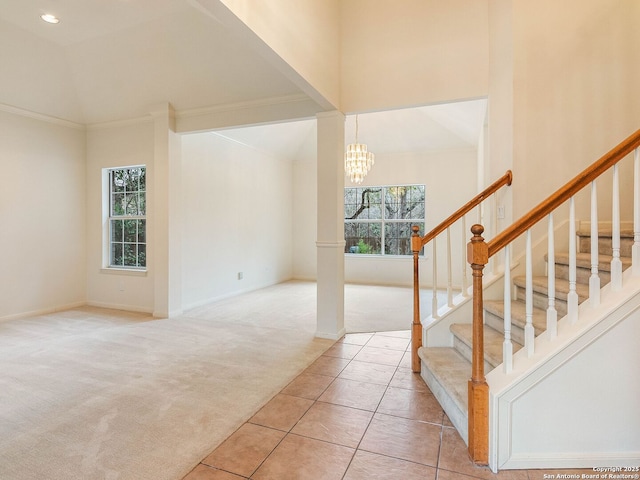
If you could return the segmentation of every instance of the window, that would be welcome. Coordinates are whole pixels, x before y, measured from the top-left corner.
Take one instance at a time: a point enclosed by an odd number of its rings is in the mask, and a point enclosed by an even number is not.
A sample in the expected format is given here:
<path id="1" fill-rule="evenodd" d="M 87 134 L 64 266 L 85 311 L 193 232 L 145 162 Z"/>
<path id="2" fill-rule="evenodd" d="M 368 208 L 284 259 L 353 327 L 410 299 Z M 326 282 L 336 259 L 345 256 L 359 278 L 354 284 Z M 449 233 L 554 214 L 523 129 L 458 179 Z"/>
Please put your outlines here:
<path id="1" fill-rule="evenodd" d="M 417 225 L 424 231 L 425 213 L 425 185 L 402 185 L 393 186 L 345 188 L 344 199 L 345 222 L 344 220 L 345 253 L 371 254 L 382 255 L 412 255 L 411 244 L 412 226 Z"/>
<path id="2" fill-rule="evenodd" d="M 109 169 L 109 266 L 112 267 L 141 269 L 146 267 L 146 168 L 143 166 Z"/>

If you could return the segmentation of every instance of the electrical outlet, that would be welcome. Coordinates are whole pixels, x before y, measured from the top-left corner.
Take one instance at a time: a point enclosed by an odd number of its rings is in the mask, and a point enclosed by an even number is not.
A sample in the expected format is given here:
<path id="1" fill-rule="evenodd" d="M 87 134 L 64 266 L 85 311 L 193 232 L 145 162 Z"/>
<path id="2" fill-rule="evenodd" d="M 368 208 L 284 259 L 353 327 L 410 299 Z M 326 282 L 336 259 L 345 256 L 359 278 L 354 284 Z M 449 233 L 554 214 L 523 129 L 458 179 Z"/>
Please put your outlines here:
<path id="1" fill-rule="evenodd" d="M 238 280 L 242 280 L 243 278 L 243 272 L 238 272 L 237 274 L 237 278 Z"/>
<path id="2" fill-rule="evenodd" d="M 505 217 L 505 209 L 504 205 L 500 205 L 498 206 L 497 207 L 497 219 L 504 219 Z"/>

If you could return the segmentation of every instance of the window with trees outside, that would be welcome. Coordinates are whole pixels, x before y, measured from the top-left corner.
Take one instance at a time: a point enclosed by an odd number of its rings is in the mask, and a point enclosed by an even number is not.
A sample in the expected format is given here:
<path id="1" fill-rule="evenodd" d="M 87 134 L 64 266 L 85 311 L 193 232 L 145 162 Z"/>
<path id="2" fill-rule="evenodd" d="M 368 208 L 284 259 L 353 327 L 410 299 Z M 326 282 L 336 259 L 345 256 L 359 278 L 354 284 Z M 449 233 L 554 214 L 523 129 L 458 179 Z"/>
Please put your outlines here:
<path id="1" fill-rule="evenodd" d="M 344 195 L 344 204 L 345 218 L 344 223 L 345 253 L 383 255 L 412 255 L 411 245 L 412 225 L 419 225 L 420 231 L 424 231 L 425 216 L 425 185 L 400 185 L 390 186 L 345 188 Z"/>
<path id="2" fill-rule="evenodd" d="M 146 268 L 146 168 L 143 166 L 109 169 L 109 267 L 141 269 Z"/>

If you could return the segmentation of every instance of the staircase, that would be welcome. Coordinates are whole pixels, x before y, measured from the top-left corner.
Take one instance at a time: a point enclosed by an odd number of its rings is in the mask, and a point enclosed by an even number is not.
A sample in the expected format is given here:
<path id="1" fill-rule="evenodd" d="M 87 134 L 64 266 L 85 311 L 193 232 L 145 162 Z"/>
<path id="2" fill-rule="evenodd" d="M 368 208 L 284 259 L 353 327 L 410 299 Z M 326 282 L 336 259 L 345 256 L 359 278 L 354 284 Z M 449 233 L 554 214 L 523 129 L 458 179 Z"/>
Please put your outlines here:
<path id="1" fill-rule="evenodd" d="M 453 342 L 453 347 L 423 347 L 418 350 L 422 365 L 421 375 L 465 441 L 468 437 L 468 384 L 471 368 L 472 323 L 454 323 L 449 327 Z M 487 373 L 502 364 L 504 333 L 504 302 L 500 300 L 484 300 L 485 327 L 484 332 L 484 366 Z M 513 277 L 514 298 L 511 303 L 511 336 L 514 353 L 524 346 L 525 306 L 525 276 Z M 576 287 L 580 304 L 589 298 L 589 279 L 591 275 L 590 231 L 578 231 L 578 242 Z M 559 319 L 567 315 L 567 294 L 569 290 L 569 254 L 557 252 L 555 256 L 555 305 Z M 548 280 L 546 276 L 533 277 L 533 324 L 536 337 L 546 330 L 548 298 Z M 609 283 L 612 252 L 611 231 L 600 230 L 599 235 L 599 274 L 602 286 Z M 621 230 L 620 254 L 624 270 L 630 266 L 634 232 L 630 229 Z"/>

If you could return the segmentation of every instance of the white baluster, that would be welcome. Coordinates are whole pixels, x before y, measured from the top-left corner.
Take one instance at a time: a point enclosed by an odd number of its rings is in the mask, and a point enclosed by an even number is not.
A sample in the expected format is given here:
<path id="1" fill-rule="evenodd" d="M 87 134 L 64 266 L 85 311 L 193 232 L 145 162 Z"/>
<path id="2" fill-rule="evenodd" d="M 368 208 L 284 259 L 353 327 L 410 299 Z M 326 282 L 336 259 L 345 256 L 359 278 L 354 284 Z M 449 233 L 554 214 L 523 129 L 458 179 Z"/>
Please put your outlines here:
<path id="1" fill-rule="evenodd" d="M 547 329 L 550 340 L 556 338 L 557 334 L 557 311 L 555 307 L 556 294 L 555 281 L 555 250 L 553 213 L 549 214 L 548 229 L 548 262 L 547 266 L 548 284 L 548 297 L 547 320 Z"/>
<path id="2" fill-rule="evenodd" d="M 532 356 L 534 352 L 534 342 L 535 334 L 532 321 L 533 319 L 533 286 L 532 259 L 531 236 L 531 232 L 529 229 L 526 235 L 526 298 L 525 313 L 526 321 L 524 330 L 525 340 L 525 346 L 528 358 Z"/>
<path id="3" fill-rule="evenodd" d="M 612 218 L 612 252 L 613 257 L 611 263 L 611 287 L 612 291 L 618 291 L 622 289 L 622 263 L 620 257 L 620 208 L 619 185 L 618 163 L 613 168 L 613 196 L 612 201 L 613 205 Z"/>
<path id="4" fill-rule="evenodd" d="M 467 244 L 468 240 L 466 238 L 466 219 L 464 215 L 461 219 L 461 226 L 462 232 L 461 236 L 462 240 L 462 259 L 463 257 L 462 266 L 462 295 L 465 297 L 469 297 L 468 288 L 469 290 L 469 284 L 467 275 L 468 273 L 468 263 L 463 259 L 466 259 Z"/>
<path id="5" fill-rule="evenodd" d="M 433 268 L 433 277 L 432 300 L 432 316 L 435 320 L 439 318 L 438 313 L 438 307 L 437 288 L 438 284 L 437 277 L 437 250 L 436 246 L 437 242 L 437 238 L 432 239 Z"/>
<path id="6" fill-rule="evenodd" d="M 513 347 L 511 339 L 511 280 L 510 257 L 510 245 L 505 246 L 504 271 L 504 331 L 503 354 L 503 370 L 505 374 L 511 372 L 513 365 Z"/>
<path id="7" fill-rule="evenodd" d="M 453 300 L 452 277 L 451 251 L 450 228 L 448 226 L 446 230 L 447 246 L 447 299 L 448 307 L 452 308 L 454 307 Z"/>
<path id="8" fill-rule="evenodd" d="M 589 281 L 589 292 L 590 304 L 593 308 L 600 304 L 600 279 L 598 273 L 599 261 L 598 242 L 599 238 L 598 225 L 597 202 L 597 192 L 596 183 L 594 180 L 591 184 L 591 227 L 590 238 L 591 260 L 591 275 Z"/>
<path id="9" fill-rule="evenodd" d="M 578 296 L 576 290 L 576 237 L 575 214 L 575 206 L 574 197 L 571 197 L 570 202 L 569 229 L 569 291 L 567 297 L 568 318 L 570 323 L 573 324 L 577 322 L 578 316 Z"/>
<path id="10" fill-rule="evenodd" d="M 634 216 L 634 243 L 632 247 L 632 274 L 635 276 L 640 276 L 640 149 L 636 147 L 634 154 L 634 202 L 633 206 Z"/>

